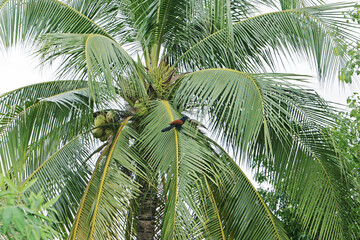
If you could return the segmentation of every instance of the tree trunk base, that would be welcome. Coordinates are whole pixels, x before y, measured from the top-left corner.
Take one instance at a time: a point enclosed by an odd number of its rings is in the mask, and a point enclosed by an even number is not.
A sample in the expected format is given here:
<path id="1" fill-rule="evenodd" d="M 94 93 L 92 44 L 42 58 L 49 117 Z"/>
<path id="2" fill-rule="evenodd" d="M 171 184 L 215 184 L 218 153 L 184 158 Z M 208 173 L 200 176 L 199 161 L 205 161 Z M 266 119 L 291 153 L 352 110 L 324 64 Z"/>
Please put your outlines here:
<path id="1" fill-rule="evenodd" d="M 155 189 L 149 186 L 146 182 L 142 182 L 141 192 L 139 200 L 139 210 L 138 221 L 137 240 L 150 240 L 154 238 L 155 232 L 155 216 L 156 212 L 157 198 Z"/>

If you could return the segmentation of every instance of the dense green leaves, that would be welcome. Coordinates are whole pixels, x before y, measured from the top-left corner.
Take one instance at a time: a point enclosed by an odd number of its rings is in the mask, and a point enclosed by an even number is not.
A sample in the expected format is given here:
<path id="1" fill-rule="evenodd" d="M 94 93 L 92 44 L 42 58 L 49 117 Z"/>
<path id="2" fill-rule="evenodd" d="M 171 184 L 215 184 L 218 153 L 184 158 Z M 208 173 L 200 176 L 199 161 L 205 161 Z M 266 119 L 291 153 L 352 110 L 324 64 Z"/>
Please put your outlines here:
<path id="1" fill-rule="evenodd" d="M 54 210 L 50 207 L 59 199 L 57 197 L 44 204 L 44 198 L 41 191 L 37 194 L 32 193 L 27 197 L 23 197 L 23 203 L 20 204 L 17 199 L 19 194 L 21 194 L 28 190 L 35 181 L 30 182 L 26 185 L 18 188 L 11 179 L 1 176 L 0 179 L 0 194 L 1 198 L 0 203 L 0 236 L 3 238 L 20 240 L 24 239 L 35 240 L 42 240 L 59 237 L 59 233 L 50 226 L 56 221 L 46 216 L 45 211 L 50 212 Z"/>

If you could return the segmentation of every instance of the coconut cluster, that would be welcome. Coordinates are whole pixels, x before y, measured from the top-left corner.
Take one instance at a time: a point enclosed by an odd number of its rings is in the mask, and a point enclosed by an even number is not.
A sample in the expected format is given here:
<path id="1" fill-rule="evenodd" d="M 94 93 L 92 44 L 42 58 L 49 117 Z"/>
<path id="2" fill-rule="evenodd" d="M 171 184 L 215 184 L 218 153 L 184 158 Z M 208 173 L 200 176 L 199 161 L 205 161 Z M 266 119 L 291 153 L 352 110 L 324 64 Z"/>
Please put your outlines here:
<path id="1" fill-rule="evenodd" d="M 143 102 L 139 102 L 141 101 L 137 100 L 134 105 L 135 110 L 136 114 L 136 115 L 141 117 L 147 114 L 148 112 L 148 110 L 145 103 Z"/>
<path id="2" fill-rule="evenodd" d="M 92 131 L 94 137 L 99 139 L 104 142 L 105 141 L 111 136 L 115 134 L 117 129 L 117 126 L 113 124 L 116 122 L 116 112 L 112 111 L 108 111 L 108 112 L 101 113 L 96 116 L 94 120 L 94 124 L 95 128 Z"/>

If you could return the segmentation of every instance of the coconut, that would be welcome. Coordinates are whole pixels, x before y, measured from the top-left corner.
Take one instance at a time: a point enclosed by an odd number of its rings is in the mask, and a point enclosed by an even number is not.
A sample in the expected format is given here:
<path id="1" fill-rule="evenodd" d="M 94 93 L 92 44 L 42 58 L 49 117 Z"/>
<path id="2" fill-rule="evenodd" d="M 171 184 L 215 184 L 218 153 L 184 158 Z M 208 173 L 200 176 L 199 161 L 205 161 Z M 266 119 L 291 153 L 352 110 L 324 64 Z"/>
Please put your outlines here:
<path id="1" fill-rule="evenodd" d="M 108 137 L 104 134 L 103 136 L 99 138 L 101 142 L 102 141 L 103 142 L 107 141 Z"/>
<path id="2" fill-rule="evenodd" d="M 141 107 L 142 106 L 142 102 L 141 104 L 139 100 L 136 100 L 134 106 L 135 109 Z"/>
<path id="3" fill-rule="evenodd" d="M 111 135 L 114 135 L 114 130 L 112 129 L 106 129 L 105 132 L 105 136 L 108 137 Z"/>
<path id="4" fill-rule="evenodd" d="M 106 117 L 103 115 L 99 115 L 95 118 L 94 123 L 95 127 L 98 127 L 102 125 L 106 124 Z"/>
<path id="5" fill-rule="evenodd" d="M 146 115 L 148 112 L 148 111 L 147 107 L 143 106 L 141 107 L 136 110 L 136 114 L 141 117 L 142 116 Z"/>
<path id="6" fill-rule="evenodd" d="M 93 136 L 96 138 L 100 138 L 104 133 L 104 132 L 103 128 L 96 128 L 92 130 Z"/>
<path id="7" fill-rule="evenodd" d="M 110 123 L 115 121 L 116 113 L 113 111 L 108 111 L 106 115 L 106 121 Z"/>

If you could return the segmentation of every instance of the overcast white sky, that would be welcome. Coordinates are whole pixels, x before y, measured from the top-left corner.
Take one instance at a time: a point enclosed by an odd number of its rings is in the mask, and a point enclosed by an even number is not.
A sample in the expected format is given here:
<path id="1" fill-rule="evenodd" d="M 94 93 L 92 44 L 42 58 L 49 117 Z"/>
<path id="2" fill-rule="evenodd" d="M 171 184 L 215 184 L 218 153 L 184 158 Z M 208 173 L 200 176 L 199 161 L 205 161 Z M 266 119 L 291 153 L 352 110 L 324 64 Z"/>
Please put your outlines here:
<path id="1" fill-rule="evenodd" d="M 56 66 L 46 68 L 42 71 L 37 67 L 39 63 L 38 59 L 34 58 L 29 49 L 15 48 L 17 49 L 11 49 L 6 53 L 0 52 L 0 71 L 1 77 L 0 94 L 27 85 L 38 82 L 52 80 L 54 79 L 54 73 L 56 70 Z M 315 80 L 313 86 L 325 99 L 344 104 L 347 97 L 353 93 L 351 92 L 360 92 L 360 83 L 355 86 L 342 88 L 337 84 L 330 88 L 320 88 Z M 298 63 L 300 64 L 291 65 L 287 66 L 286 72 L 310 75 L 314 76 L 316 74 L 305 64 Z M 337 2 L 340 0 L 327 0 L 327 2 Z"/>

